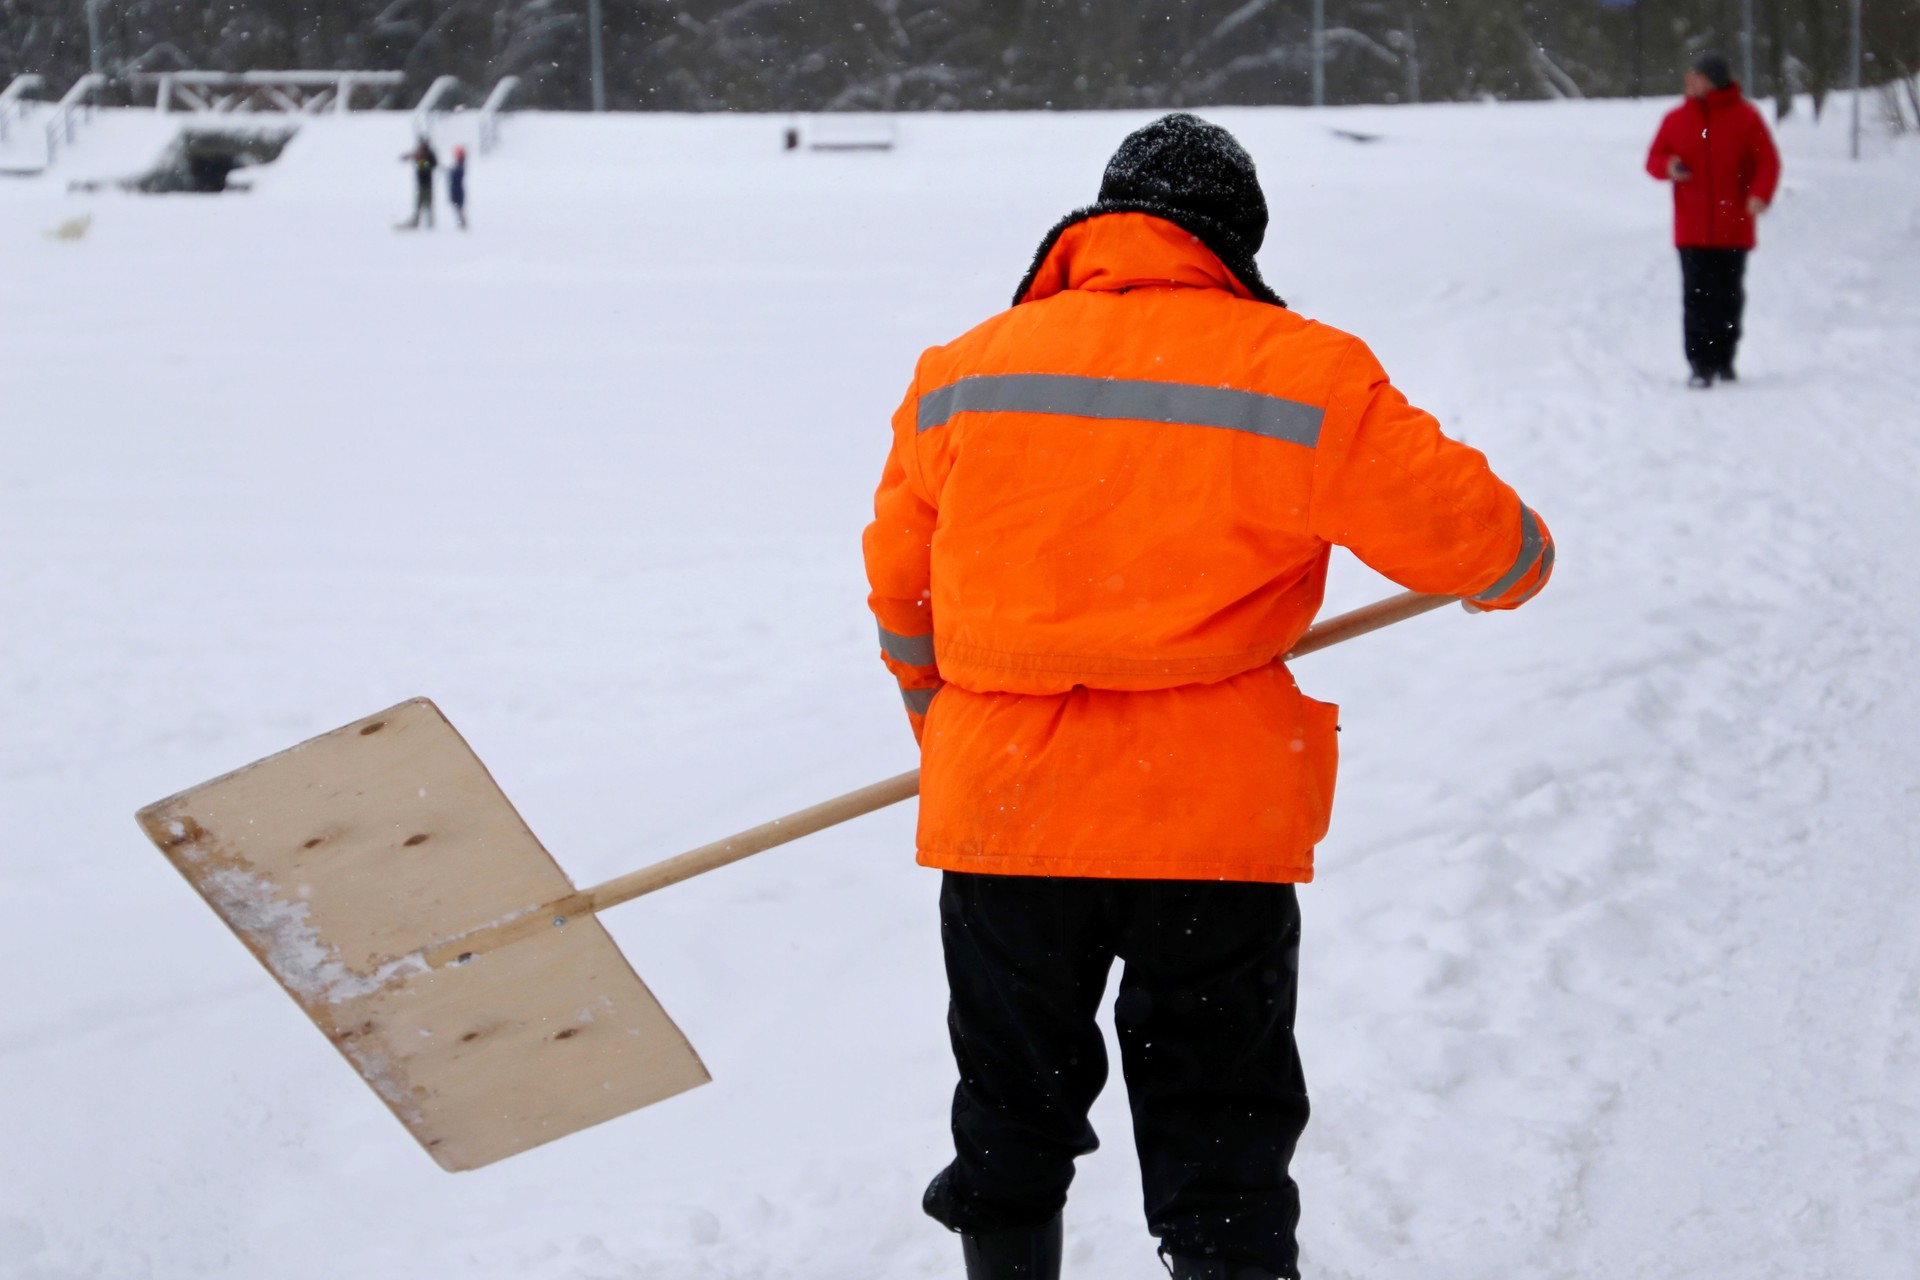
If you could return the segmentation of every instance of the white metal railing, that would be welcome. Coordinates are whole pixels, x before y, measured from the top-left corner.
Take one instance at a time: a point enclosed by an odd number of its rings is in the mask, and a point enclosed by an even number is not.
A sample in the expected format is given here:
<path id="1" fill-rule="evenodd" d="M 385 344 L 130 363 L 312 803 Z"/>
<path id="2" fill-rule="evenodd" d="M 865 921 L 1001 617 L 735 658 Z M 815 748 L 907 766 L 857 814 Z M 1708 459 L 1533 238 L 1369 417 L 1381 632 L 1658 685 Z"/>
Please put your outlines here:
<path id="1" fill-rule="evenodd" d="M 0 90 L 0 141 L 5 141 L 9 133 L 11 118 L 18 114 L 24 118 L 23 100 L 26 93 L 41 88 L 44 82 L 37 74 L 22 74 L 14 78 L 4 90 Z"/>
<path id="2" fill-rule="evenodd" d="M 92 100 L 108 80 L 104 74 L 91 73 L 80 77 L 54 107 L 53 114 L 46 127 L 47 149 L 47 163 L 52 164 L 60 147 L 73 143 L 76 124 L 75 117 L 84 105 L 90 119 Z"/>
<path id="3" fill-rule="evenodd" d="M 481 154 L 488 154 L 499 144 L 499 118 L 509 98 L 518 88 L 520 81 L 518 76 L 506 76 L 496 84 L 483 105 L 479 114 L 478 141 Z"/>
<path id="4" fill-rule="evenodd" d="M 414 131 L 417 137 L 430 137 L 436 117 L 445 114 L 445 109 L 439 104 L 450 95 L 459 91 L 462 86 L 459 78 L 449 75 L 441 75 L 432 82 L 414 112 Z"/>
<path id="5" fill-rule="evenodd" d="M 155 109 L 163 114 L 175 108 L 210 114 L 230 114 L 246 110 L 296 114 L 344 113 L 350 110 L 355 88 L 395 88 L 405 81 L 405 73 L 362 71 L 253 71 L 237 73 L 210 71 L 174 71 L 157 73 L 136 73 L 128 78 L 138 87 L 155 89 Z"/>

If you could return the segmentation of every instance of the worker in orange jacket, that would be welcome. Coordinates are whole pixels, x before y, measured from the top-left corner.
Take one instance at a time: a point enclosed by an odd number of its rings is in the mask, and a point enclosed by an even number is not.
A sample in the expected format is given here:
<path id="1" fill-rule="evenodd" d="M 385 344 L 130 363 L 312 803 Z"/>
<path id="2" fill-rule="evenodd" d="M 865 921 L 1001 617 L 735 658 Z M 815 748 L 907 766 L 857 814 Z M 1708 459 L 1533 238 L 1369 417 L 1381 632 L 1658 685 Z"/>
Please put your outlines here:
<path id="1" fill-rule="evenodd" d="M 1545 524 L 1469 449 L 1404 399 L 1362 341 L 1286 309 L 1254 265 L 1268 216 L 1251 158 L 1224 129 L 1174 114 L 1129 135 L 1108 165 L 1097 201 L 1048 232 L 1010 308 L 921 358 L 900 411 L 864 546 L 884 662 L 898 681 L 923 756 L 918 861 L 944 871 L 941 912 L 958 1083 L 952 1109 L 956 1156 L 927 1189 L 926 1211 L 961 1235 L 969 1280 L 1050 1280 L 1058 1275 L 1062 1212 L 1075 1158 L 1096 1146 L 1086 1116 L 1108 1070 L 1095 1012 L 1115 958 L 1125 961 L 1115 1013 L 1151 1230 L 1180 1280 L 1297 1277 L 1298 1194 L 1287 1168 L 1309 1110 L 1293 1035 L 1299 919 L 1294 885 L 1311 880 L 1313 849 L 1327 829 L 1334 786 L 1336 707 L 1303 696 L 1282 661 L 1321 605 L 1331 548 L 1339 544 L 1403 586 L 1505 611 L 1537 594 L 1552 570 L 1553 544 Z"/>

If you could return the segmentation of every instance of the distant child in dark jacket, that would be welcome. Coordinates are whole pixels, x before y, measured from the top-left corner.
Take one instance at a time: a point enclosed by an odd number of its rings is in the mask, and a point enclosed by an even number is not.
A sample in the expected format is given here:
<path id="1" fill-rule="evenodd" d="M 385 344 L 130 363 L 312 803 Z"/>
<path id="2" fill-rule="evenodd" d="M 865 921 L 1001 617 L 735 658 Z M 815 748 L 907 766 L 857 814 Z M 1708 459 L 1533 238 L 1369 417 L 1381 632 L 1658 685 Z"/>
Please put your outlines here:
<path id="1" fill-rule="evenodd" d="M 438 158 L 426 137 L 422 136 L 418 140 L 416 148 L 402 156 L 401 160 L 413 165 L 415 180 L 415 202 L 412 218 L 407 222 L 399 224 L 401 229 L 418 229 L 423 219 L 428 230 L 433 228 L 433 174 L 439 163 Z"/>
<path id="2" fill-rule="evenodd" d="M 463 230 L 468 226 L 465 213 L 466 193 L 465 183 L 466 169 L 466 152 L 464 147 L 455 146 L 453 153 L 453 162 L 447 174 L 449 200 L 453 208 L 459 227 Z"/>

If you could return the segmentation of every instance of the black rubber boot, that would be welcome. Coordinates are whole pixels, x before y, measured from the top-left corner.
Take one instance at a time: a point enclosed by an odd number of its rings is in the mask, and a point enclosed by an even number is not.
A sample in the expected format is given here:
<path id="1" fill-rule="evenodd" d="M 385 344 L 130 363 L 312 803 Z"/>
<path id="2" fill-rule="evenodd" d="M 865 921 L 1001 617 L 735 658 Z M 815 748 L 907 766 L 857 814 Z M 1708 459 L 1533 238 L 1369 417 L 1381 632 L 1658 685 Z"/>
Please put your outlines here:
<path id="1" fill-rule="evenodd" d="M 1063 1240 L 1062 1218 L 1057 1216 L 1041 1226 L 1013 1228 L 989 1233 L 961 1235 L 967 1280 L 1060 1280 Z"/>
<path id="2" fill-rule="evenodd" d="M 1242 1265 L 1222 1260 L 1198 1260 L 1168 1255 L 1166 1259 L 1173 1280 L 1280 1280 L 1279 1274 L 1253 1265 Z"/>

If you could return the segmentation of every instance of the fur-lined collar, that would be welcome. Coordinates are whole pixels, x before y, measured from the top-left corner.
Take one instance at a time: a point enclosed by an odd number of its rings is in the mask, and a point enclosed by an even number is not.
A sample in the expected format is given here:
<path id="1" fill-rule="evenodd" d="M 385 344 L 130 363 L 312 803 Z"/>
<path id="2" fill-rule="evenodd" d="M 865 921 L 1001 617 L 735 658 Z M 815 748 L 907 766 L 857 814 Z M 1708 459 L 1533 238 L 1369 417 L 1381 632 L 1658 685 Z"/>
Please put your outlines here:
<path id="1" fill-rule="evenodd" d="M 1216 220 L 1153 202 L 1109 201 L 1090 205 L 1067 215 L 1045 235 L 1014 296 L 1014 306 L 1026 301 L 1040 273 L 1063 233 L 1072 227 L 1096 218 L 1112 214 L 1136 213 L 1158 218 L 1178 226 L 1198 239 L 1255 300 L 1284 308 L 1287 304 L 1268 287 L 1241 239 Z"/>

